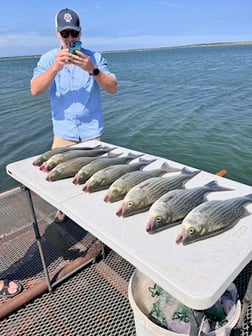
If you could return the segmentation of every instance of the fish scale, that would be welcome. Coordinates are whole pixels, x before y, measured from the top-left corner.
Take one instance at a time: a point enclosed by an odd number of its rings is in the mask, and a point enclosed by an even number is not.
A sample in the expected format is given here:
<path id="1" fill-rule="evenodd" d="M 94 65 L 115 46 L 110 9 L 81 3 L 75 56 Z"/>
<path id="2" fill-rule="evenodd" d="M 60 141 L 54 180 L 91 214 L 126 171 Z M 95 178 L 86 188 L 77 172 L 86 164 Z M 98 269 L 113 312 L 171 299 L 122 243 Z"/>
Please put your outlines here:
<path id="1" fill-rule="evenodd" d="M 236 198 L 238 199 L 233 199 L 221 202 L 213 200 L 214 201 L 207 201 L 206 206 L 202 212 L 203 213 L 208 213 L 209 217 L 210 223 L 215 222 L 222 219 L 222 223 L 228 224 L 231 222 L 233 222 L 238 218 L 243 215 L 243 214 L 245 210 L 242 205 L 248 202 L 248 201 L 243 198 Z"/>
<path id="2" fill-rule="evenodd" d="M 160 197 L 162 195 L 168 190 L 172 190 L 178 188 L 178 189 L 184 186 L 184 183 L 192 177 L 183 176 L 181 175 L 182 176 L 170 177 L 155 177 L 146 188 L 146 192 L 147 190 L 151 199 L 156 199 Z"/>
<path id="3" fill-rule="evenodd" d="M 146 165 L 146 163 L 141 163 L 137 162 L 139 163 L 126 164 L 122 164 L 116 165 L 113 167 L 106 167 L 109 168 L 103 171 L 109 175 L 110 173 L 113 177 L 113 179 L 119 177 L 124 173 L 137 169 L 139 169 Z"/>
<path id="4" fill-rule="evenodd" d="M 60 147 L 54 148 L 50 150 L 45 152 L 35 159 L 32 164 L 38 166 L 39 166 L 44 162 L 48 160 L 49 158 L 55 154 L 60 153 L 66 152 L 67 151 L 78 150 L 82 149 L 83 150 L 90 150 L 95 149 L 91 147 L 76 147 L 68 146 L 66 147 Z M 96 147 L 95 148 L 96 148 L 100 147 L 100 145 Z"/>
<path id="5" fill-rule="evenodd" d="M 208 201 L 198 206 L 191 211 L 184 219 L 182 223 L 182 228 L 176 240 L 177 244 L 181 243 L 184 245 L 188 244 L 216 235 L 229 229 L 233 227 L 241 218 L 250 214 L 244 206 L 246 204 L 252 202 L 252 193 L 242 197 L 238 197 L 226 200 L 216 200 Z"/>
<path id="6" fill-rule="evenodd" d="M 101 170 L 92 175 L 86 182 L 82 190 L 86 192 L 92 192 L 102 190 L 107 188 L 118 178 L 124 174 L 128 172 L 136 170 L 141 169 L 156 160 L 147 160 L 143 159 L 136 163 L 124 164 L 120 164 L 108 167 Z"/>
<path id="7" fill-rule="evenodd" d="M 205 195 L 207 192 L 216 191 L 206 186 L 202 186 L 204 187 L 200 187 L 184 190 L 183 193 L 183 197 L 176 197 L 176 208 L 179 212 L 184 206 L 185 202 L 185 199 L 189 207 L 194 207 L 196 203 L 198 205 L 199 203 L 203 201 L 204 194 Z M 225 188 L 215 190 L 217 191 L 221 191 L 222 189 L 225 191 L 231 189 Z M 165 203 L 165 198 L 163 198 L 163 199 Z M 189 196 L 191 197 L 186 197 Z"/>
<path id="8" fill-rule="evenodd" d="M 169 190 L 179 189 L 180 188 L 184 186 L 185 182 L 192 178 L 194 176 L 200 172 L 198 171 L 194 172 L 190 175 L 184 175 L 182 170 L 182 173 L 175 176 L 163 177 L 156 177 L 149 179 L 141 184 L 139 185 L 139 189 L 145 187 L 146 184 L 146 191 L 150 197 L 151 201 L 152 199 L 156 199 L 158 198 Z"/>
<path id="9" fill-rule="evenodd" d="M 137 158 L 143 154 L 137 155 L 136 155 L 129 153 L 128 156 L 116 157 L 102 157 L 95 160 L 90 163 L 79 170 L 73 182 L 73 183 L 78 184 L 82 184 L 88 180 L 93 174 L 100 170 L 113 165 L 129 163 L 131 161 Z"/>
<path id="10" fill-rule="evenodd" d="M 179 224 L 186 215 L 195 207 L 207 200 L 205 197 L 207 193 L 219 191 L 228 191 L 232 189 L 219 186 L 216 181 L 212 181 L 203 186 L 187 189 L 177 189 L 167 192 L 156 201 L 154 202 L 149 211 L 148 222 L 147 220 L 146 231 L 152 233 L 160 231 L 172 226 Z"/>
<path id="11" fill-rule="evenodd" d="M 186 181 L 187 181 L 199 173 L 201 171 L 191 171 L 187 168 L 183 168 L 180 174 L 174 176 L 164 177 L 157 177 L 151 178 L 137 185 L 130 190 L 126 195 L 121 206 L 116 213 L 118 217 L 119 216 L 126 217 L 147 210 L 157 199 L 170 190 L 182 188 Z"/>
<path id="12" fill-rule="evenodd" d="M 79 157 L 74 159 L 70 159 L 64 162 L 60 163 L 50 171 L 47 175 L 46 180 L 51 181 L 55 181 L 66 178 L 71 177 L 73 177 L 79 169 L 92 161 L 96 159 L 96 157 Z"/>
<path id="13" fill-rule="evenodd" d="M 157 169 L 154 170 L 150 171 L 136 171 L 132 172 L 131 178 L 130 181 L 133 184 L 137 184 L 135 183 L 141 182 L 141 179 L 147 176 L 148 178 L 155 177 L 150 175 L 154 174 L 152 175 L 159 174 L 163 174 L 167 173 L 163 170 Z"/>
<path id="14" fill-rule="evenodd" d="M 169 172 L 172 172 L 180 170 L 177 168 L 172 167 L 168 164 L 167 163 L 163 163 L 161 167 L 162 168 L 157 169 L 147 170 L 146 171 L 140 170 L 127 173 L 122 176 L 114 182 L 113 182 L 108 191 L 104 199 L 105 202 L 114 202 L 124 198 L 127 192 L 136 185 L 152 177 L 159 177 Z"/>

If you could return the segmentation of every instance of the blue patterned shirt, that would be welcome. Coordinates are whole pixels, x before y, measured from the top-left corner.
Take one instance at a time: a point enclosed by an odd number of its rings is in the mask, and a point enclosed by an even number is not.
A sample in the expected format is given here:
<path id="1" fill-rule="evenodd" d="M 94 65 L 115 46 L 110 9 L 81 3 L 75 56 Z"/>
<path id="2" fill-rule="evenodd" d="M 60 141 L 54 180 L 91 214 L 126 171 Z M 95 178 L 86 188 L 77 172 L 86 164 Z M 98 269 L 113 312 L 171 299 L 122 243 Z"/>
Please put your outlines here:
<path id="1" fill-rule="evenodd" d="M 49 90 L 50 96 L 53 130 L 54 134 L 64 139 L 78 141 L 85 141 L 102 135 L 103 131 L 103 116 L 101 98 L 101 91 L 100 87 L 94 78 L 88 72 L 73 64 L 69 66 L 66 65 L 59 71 L 51 85 Z M 33 72 L 33 78 L 43 74 L 54 62 L 58 49 L 53 49 L 42 55 L 36 67 Z M 105 73 L 116 76 L 108 70 L 106 61 L 100 53 L 82 48 L 82 51 L 91 58 L 93 64 Z"/>

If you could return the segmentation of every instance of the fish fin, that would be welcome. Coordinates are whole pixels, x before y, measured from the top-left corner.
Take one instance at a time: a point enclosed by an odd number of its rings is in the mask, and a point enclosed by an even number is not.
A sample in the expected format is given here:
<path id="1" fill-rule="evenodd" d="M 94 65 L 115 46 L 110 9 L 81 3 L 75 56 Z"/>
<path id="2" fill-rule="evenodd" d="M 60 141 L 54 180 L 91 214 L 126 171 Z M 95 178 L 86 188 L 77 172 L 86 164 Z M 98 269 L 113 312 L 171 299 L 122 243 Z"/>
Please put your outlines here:
<path id="1" fill-rule="evenodd" d="M 161 165 L 160 169 L 165 170 L 167 172 L 172 172 L 181 171 L 181 170 L 180 168 L 176 168 L 171 166 L 166 162 L 165 162 Z"/>
<path id="2" fill-rule="evenodd" d="M 218 185 L 217 181 L 213 180 L 208 183 L 203 186 L 206 187 L 210 189 L 212 191 L 230 191 L 234 190 L 234 189 L 223 187 L 219 185 Z"/>
<path id="3" fill-rule="evenodd" d="M 244 209 L 243 217 L 250 216 L 252 213 L 250 212 L 245 208 Z"/>

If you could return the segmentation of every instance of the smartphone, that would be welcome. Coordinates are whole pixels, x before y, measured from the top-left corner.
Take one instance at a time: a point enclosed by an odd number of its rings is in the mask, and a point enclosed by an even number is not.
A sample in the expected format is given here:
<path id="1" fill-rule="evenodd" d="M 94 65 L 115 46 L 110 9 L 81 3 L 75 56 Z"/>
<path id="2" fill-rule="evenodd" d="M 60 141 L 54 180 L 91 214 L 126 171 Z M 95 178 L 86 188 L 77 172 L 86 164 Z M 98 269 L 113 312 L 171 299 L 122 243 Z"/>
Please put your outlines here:
<path id="1" fill-rule="evenodd" d="M 74 52 L 77 50 L 81 50 L 81 41 L 70 41 L 69 46 L 69 52 L 73 54 L 77 54 Z"/>

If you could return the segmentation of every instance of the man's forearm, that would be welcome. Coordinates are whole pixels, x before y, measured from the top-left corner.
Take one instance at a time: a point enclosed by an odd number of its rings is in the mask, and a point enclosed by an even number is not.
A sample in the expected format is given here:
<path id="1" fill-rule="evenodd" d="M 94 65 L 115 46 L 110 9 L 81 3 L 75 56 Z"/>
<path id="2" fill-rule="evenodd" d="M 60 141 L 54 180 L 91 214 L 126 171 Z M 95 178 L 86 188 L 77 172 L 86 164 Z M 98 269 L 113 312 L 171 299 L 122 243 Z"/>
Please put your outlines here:
<path id="1" fill-rule="evenodd" d="M 108 75 L 101 71 L 100 71 L 99 75 L 98 75 L 94 77 L 95 79 L 102 88 L 109 93 L 111 93 L 113 94 L 117 92 L 117 81 L 115 77 Z"/>
<path id="2" fill-rule="evenodd" d="M 51 66 L 46 72 L 39 76 L 32 79 L 31 84 L 31 93 L 34 97 L 35 96 L 39 95 L 45 92 L 49 87 L 57 74 L 57 71 L 54 66 Z"/>

